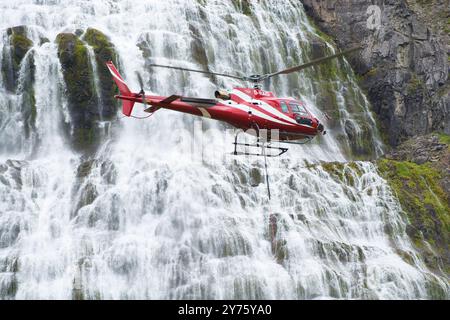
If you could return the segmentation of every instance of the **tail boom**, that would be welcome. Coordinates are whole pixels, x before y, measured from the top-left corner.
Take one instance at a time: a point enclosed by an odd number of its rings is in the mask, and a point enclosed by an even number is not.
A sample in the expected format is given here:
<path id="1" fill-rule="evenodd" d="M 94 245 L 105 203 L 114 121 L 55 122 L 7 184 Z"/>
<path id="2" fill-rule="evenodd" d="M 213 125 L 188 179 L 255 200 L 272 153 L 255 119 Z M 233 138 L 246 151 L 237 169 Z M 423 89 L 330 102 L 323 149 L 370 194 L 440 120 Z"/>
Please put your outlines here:
<path id="1" fill-rule="evenodd" d="M 122 100 L 122 111 L 124 115 L 129 117 L 131 115 L 135 102 L 136 96 L 130 90 L 123 79 L 114 65 L 111 61 L 106 63 L 109 70 L 113 77 L 113 79 L 119 89 L 120 96 L 115 96 Z"/>

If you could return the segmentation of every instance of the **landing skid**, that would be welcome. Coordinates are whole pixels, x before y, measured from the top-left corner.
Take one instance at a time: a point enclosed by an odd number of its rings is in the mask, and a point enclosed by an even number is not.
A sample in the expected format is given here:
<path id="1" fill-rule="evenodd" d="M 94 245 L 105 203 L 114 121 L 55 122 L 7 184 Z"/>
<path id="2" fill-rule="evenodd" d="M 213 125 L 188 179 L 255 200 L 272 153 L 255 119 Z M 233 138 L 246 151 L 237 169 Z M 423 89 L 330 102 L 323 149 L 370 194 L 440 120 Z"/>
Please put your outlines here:
<path id="1" fill-rule="evenodd" d="M 273 141 L 265 141 L 261 142 L 259 134 L 259 128 L 257 128 L 257 142 L 254 144 L 244 143 L 238 142 L 239 133 L 236 134 L 234 143 L 234 150 L 233 155 L 263 156 L 264 160 L 265 169 L 266 183 L 269 202 L 271 198 L 271 196 L 269 181 L 269 176 L 267 162 L 267 157 L 278 157 L 284 154 L 288 151 L 288 148 L 278 147 L 272 146 L 269 144 Z M 307 136 L 304 140 L 300 141 L 280 141 L 276 140 L 276 142 L 301 145 L 309 142 L 314 138 Z M 261 149 L 260 153 L 247 152 L 243 152 L 237 151 L 237 146 L 241 146 Z M 274 150 L 278 150 L 278 154 L 267 154 L 267 149 Z"/>
<path id="2" fill-rule="evenodd" d="M 314 137 L 307 137 L 303 140 L 299 141 L 279 140 L 273 140 L 266 142 L 261 142 L 258 134 L 257 142 L 253 144 L 249 143 L 244 143 L 238 142 L 239 132 L 235 137 L 234 146 L 234 150 L 233 155 L 246 155 L 255 156 L 274 157 L 278 157 L 286 153 L 290 149 L 283 147 L 277 147 L 269 145 L 272 142 L 276 142 L 288 144 L 298 145 L 302 145 L 310 142 Z M 238 146 L 248 147 L 253 148 L 257 148 L 261 150 L 259 153 L 253 152 L 242 152 L 237 150 Z M 278 150 L 278 153 L 274 154 L 267 154 L 264 149 Z"/>
<path id="3" fill-rule="evenodd" d="M 308 143 L 313 140 L 314 137 L 308 136 L 310 137 L 306 137 L 304 140 L 296 141 L 292 141 L 288 140 L 278 141 L 277 142 L 288 144 L 299 145 L 303 145 Z"/>
<path id="4" fill-rule="evenodd" d="M 274 157 L 278 157 L 287 152 L 289 148 L 275 147 L 258 143 L 254 144 L 240 143 L 236 141 L 233 143 L 235 147 L 234 150 L 233 155 L 242 155 L 259 156 Z M 243 152 L 237 151 L 237 146 L 242 146 L 261 149 L 260 153 L 247 152 Z M 280 153 L 274 154 L 265 154 L 264 149 L 272 149 L 280 151 L 278 152 Z"/>

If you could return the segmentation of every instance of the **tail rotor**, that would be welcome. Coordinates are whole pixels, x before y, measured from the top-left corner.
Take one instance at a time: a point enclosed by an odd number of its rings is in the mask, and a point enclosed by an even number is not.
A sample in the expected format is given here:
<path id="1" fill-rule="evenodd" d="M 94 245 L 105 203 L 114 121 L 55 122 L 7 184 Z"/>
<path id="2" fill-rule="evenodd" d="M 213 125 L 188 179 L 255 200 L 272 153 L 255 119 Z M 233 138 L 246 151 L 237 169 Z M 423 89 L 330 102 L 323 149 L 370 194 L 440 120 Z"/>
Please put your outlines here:
<path id="1" fill-rule="evenodd" d="M 141 95 L 143 103 L 145 108 L 147 107 L 147 103 L 145 95 L 144 84 L 143 79 L 140 73 L 136 71 L 136 76 L 138 80 L 140 86 L 140 90 L 139 94 Z"/>

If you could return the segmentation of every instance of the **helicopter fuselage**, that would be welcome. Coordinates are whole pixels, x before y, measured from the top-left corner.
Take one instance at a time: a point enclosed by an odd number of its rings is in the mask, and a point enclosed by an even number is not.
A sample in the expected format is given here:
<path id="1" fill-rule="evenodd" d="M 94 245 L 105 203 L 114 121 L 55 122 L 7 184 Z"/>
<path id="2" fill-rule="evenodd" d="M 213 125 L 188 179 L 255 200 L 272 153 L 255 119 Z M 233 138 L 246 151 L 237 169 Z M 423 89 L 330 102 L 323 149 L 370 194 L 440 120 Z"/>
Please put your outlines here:
<path id="1" fill-rule="evenodd" d="M 273 130 L 277 130 L 276 141 L 311 139 L 320 133 L 325 134 L 324 127 L 317 118 L 312 115 L 301 102 L 291 98 L 276 98 L 273 93 L 256 88 L 236 88 L 229 92 L 215 91 L 215 99 L 208 99 L 192 97 L 185 97 L 178 95 L 167 96 L 145 95 L 143 90 L 138 93 L 132 93 L 112 62 L 108 62 L 107 66 L 113 77 L 114 81 L 119 89 L 121 95 L 114 96 L 122 101 L 122 111 L 125 116 L 131 116 L 132 111 L 135 103 L 143 103 L 146 107 L 145 112 L 153 113 L 162 108 L 226 122 L 237 128 L 247 131 L 254 130 L 258 136 L 261 130 L 268 130 L 268 138 L 274 137 Z"/>
<path id="2" fill-rule="evenodd" d="M 315 136 L 320 133 L 324 132 L 324 128 L 316 117 L 307 110 L 303 103 L 292 98 L 277 98 L 270 92 L 252 88 L 236 88 L 222 96 L 216 92 L 216 99 L 193 98 L 178 96 L 161 96 L 145 95 L 145 102 L 149 107 L 144 111 L 152 113 L 162 108 L 194 115 L 226 122 L 235 127 L 244 130 L 253 129 L 257 131 L 264 129 L 269 131 L 278 130 L 279 140 L 297 140 Z M 137 92 L 130 95 L 117 95 L 116 98 L 144 104 L 143 96 Z"/>

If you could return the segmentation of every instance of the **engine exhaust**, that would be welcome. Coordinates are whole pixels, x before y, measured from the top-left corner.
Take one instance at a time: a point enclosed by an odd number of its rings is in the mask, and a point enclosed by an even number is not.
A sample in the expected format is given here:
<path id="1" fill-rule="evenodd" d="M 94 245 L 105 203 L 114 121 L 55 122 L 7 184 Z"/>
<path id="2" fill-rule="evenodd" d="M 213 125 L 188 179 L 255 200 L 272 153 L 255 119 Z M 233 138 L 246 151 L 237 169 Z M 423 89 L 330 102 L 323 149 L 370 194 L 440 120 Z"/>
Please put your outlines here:
<path id="1" fill-rule="evenodd" d="M 222 90 L 218 90 L 216 91 L 215 92 L 215 97 L 218 99 L 226 100 L 230 100 L 231 98 L 227 91 Z"/>

